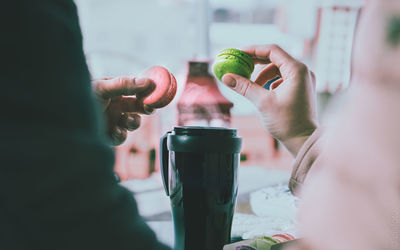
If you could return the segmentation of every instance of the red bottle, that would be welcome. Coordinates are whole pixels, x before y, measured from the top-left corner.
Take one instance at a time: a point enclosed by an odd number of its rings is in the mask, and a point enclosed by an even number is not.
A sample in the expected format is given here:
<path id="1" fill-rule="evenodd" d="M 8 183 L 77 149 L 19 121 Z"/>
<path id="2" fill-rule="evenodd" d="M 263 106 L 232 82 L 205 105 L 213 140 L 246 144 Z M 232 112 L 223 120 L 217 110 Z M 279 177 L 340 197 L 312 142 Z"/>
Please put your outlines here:
<path id="1" fill-rule="evenodd" d="M 233 107 L 233 103 L 231 102 L 222 95 L 218 88 L 216 80 L 208 71 L 209 63 L 202 61 L 188 61 L 188 72 L 184 89 L 177 105 L 178 109 L 178 126 L 200 126 L 223 127 L 230 127 L 231 119 L 230 109 Z"/>

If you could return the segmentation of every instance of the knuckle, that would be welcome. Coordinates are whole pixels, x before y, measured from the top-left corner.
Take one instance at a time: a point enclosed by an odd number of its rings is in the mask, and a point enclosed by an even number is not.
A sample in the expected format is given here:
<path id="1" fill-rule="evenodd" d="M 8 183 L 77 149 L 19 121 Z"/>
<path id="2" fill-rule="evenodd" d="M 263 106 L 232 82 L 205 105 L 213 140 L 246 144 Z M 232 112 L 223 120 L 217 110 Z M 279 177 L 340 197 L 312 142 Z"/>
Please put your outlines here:
<path id="1" fill-rule="evenodd" d="M 246 96 L 247 91 L 250 86 L 250 83 L 247 81 L 239 81 L 238 80 L 237 85 L 235 88 L 236 92 L 244 96 Z"/>
<path id="2" fill-rule="evenodd" d="M 280 50 L 281 49 L 279 45 L 275 44 L 271 44 L 270 47 L 271 50 Z"/>
<path id="3" fill-rule="evenodd" d="M 118 136 L 117 140 L 121 143 L 122 143 L 126 140 L 127 136 L 127 130 L 123 129 L 121 129 L 121 134 L 118 135 L 117 138 Z"/>
<path id="4" fill-rule="evenodd" d="M 128 92 L 129 88 L 129 79 L 125 77 L 119 77 L 117 80 L 118 87 L 119 85 L 122 91 L 123 89 L 123 92 Z"/>
<path id="5" fill-rule="evenodd" d="M 308 70 L 307 66 L 303 63 L 299 62 L 297 62 L 296 65 L 298 73 L 304 74 L 308 72 Z"/>
<path id="6" fill-rule="evenodd" d="M 309 72 L 308 68 L 305 64 L 300 62 L 296 62 L 293 67 L 294 67 L 296 74 L 299 78 L 303 78 L 307 76 Z"/>
<path id="7" fill-rule="evenodd" d="M 312 71 L 310 71 L 310 74 L 313 80 L 317 79 L 316 78 L 315 73 Z"/>
<path id="8" fill-rule="evenodd" d="M 249 95 L 247 94 L 255 91 L 254 88 L 256 84 L 254 83 L 250 83 L 252 82 L 248 81 L 247 80 L 246 85 L 244 92 L 244 96 L 248 97 L 247 96 Z"/>
<path id="9" fill-rule="evenodd" d="M 314 72 L 312 71 L 310 71 L 311 79 L 312 84 L 315 86 L 316 86 L 316 76 Z"/>
<path id="10" fill-rule="evenodd" d="M 138 126 L 140 126 L 141 122 L 141 116 L 136 114 L 132 114 L 134 115 L 131 115 L 132 124 Z"/>

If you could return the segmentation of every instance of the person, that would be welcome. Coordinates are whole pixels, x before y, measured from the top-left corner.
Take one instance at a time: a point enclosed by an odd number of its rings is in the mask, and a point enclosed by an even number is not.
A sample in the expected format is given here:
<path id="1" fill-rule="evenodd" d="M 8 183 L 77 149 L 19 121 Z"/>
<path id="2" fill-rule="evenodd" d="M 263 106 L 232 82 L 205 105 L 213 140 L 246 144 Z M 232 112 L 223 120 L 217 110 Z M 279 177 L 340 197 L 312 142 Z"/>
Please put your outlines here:
<path id="1" fill-rule="evenodd" d="M 125 139 L 126 131 L 136 129 L 141 121 L 137 110 L 148 113 L 153 111 L 134 100 L 123 96 L 152 91 L 150 79 L 140 79 L 126 77 L 91 81 L 82 46 L 82 40 L 76 8 L 72 0 L 37 0 L 8 0 L 1 3 L 0 14 L 0 23 L 2 34 L 0 41 L 0 82 L 1 86 L 0 97 L 1 116 L 0 121 L 0 147 L 1 151 L 0 180 L 0 250 L 39 249 L 170 249 L 157 241 L 156 237 L 139 215 L 135 201 L 131 193 L 116 183 L 113 171 L 114 156 L 111 143 L 118 144 Z M 108 121 L 103 121 L 101 111 L 108 113 Z M 106 137 L 106 131 L 110 134 L 110 139 Z"/>
<path id="2" fill-rule="evenodd" d="M 375 250 L 380 249 L 400 249 L 400 153 L 398 149 L 400 120 L 400 76 L 398 68 L 400 57 L 400 2 L 393 0 L 370 0 L 365 6 L 357 31 L 353 54 L 351 86 L 332 103 L 331 112 L 335 113 L 323 128 L 318 124 L 315 109 L 315 79 L 313 73 L 303 64 L 297 61 L 276 45 L 260 46 L 253 46 L 243 49 L 258 63 L 267 65 L 254 82 L 234 74 L 227 74 L 222 78 L 225 84 L 254 103 L 258 108 L 264 123 L 269 132 L 283 144 L 296 158 L 289 185 L 293 193 L 301 197 L 301 203 L 299 211 L 300 232 L 303 237 L 300 243 L 289 249 L 327 250 L 340 249 L 344 250 L 351 249 Z M 278 75 L 282 77 L 271 85 L 270 90 L 266 90 L 259 86 Z"/>
<path id="3" fill-rule="evenodd" d="M 139 125 L 139 115 L 131 113 L 130 107 L 138 105 L 133 99 L 124 99 L 122 95 L 150 91 L 151 85 L 147 79 L 124 78 L 95 81 L 92 88 L 98 92 L 93 96 L 90 78 L 82 48 L 82 40 L 75 6 L 72 0 L 50 1 L 7 0 L 2 2 L 0 24 L 4 34 L 0 40 L 1 60 L 1 78 L 0 105 L 1 109 L 0 138 L 1 160 L 0 171 L 0 249 L 168 249 L 160 243 L 138 214 L 135 202 L 130 193 L 115 183 L 112 168 L 114 159 L 112 150 L 104 134 L 107 129 L 116 145 L 124 140 L 125 132 Z M 268 65 L 254 83 L 235 75 L 227 74 L 223 79 L 228 86 L 251 100 L 259 109 L 267 129 L 287 147 L 297 160 L 291 180 L 291 190 L 303 199 L 300 216 L 306 237 L 301 249 L 399 249 L 399 182 L 399 154 L 397 149 L 400 105 L 399 74 L 396 69 L 399 50 L 396 29 L 387 29 L 387 22 L 396 23 L 399 7 L 395 0 L 370 1 L 360 27 L 354 52 L 353 83 L 344 96 L 345 106 L 322 137 L 315 112 L 315 78 L 305 65 L 297 61 L 277 46 L 255 46 L 245 49 L 257 62 Z M 96 96 L 101 101 L 103 110 L 109 113 L 107 127 L 103 129 L 100 112 L 95 102 Z M 283 78 L 273 83 L 270 92 L 256 85 L 279 74 Z M 144 113 L 152 111 L 142 106 Z"/>

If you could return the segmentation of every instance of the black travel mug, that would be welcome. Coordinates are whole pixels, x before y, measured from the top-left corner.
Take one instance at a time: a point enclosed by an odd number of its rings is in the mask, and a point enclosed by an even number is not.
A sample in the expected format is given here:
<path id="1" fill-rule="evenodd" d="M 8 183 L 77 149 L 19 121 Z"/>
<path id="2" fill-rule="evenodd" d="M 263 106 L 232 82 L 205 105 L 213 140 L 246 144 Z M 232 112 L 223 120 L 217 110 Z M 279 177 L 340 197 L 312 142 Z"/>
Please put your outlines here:
<path id="1" fill-rule="evenodd" d="M 241 138 L 237 136 L 237 131 L 233 129 L 205 127 L 175 127 L 173 131 L 169 132 L 161 138 L 161 171 L 165 190 L 171 201 L 175 235 L 175 250 L 221 250 L 225 244 L 229 243 L 230 239 L 232 220 L 235 207 L 238 187 L 237 178 L 241 146 Z"/>

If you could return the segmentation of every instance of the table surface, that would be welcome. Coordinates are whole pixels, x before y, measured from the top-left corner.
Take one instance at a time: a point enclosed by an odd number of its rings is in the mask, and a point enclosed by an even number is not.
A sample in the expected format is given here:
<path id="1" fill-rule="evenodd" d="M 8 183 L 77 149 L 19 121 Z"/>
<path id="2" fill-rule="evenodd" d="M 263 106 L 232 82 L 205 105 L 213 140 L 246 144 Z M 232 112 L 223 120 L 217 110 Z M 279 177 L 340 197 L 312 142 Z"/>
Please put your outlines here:
<path id="1" fill-rule="evenodd" d="M 293 201 L 290 196 L 286 191 L 290 173 L 286 171 L 270 170 L 257 167 L 241 167 L 238 174 L 239 192 L 232 229 L 232 236 L 240 236 L 246 238 L 250 238 L 256 235 L 262 234 L 267 235 L 282 231 L 293 233 L 293 219 L 295 212 L 293 208 Z M 174 242 L 174 232 L 169 199 L 166 195 L 163 188 L 161 177 L 159 173 L 155 173 L 150 178 L 143 180 L 131 180 L 120 183 L 132 192 L 138 204 L 139 211 L 156 234 L 160 241 L 172 247 Z"/>

